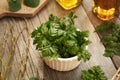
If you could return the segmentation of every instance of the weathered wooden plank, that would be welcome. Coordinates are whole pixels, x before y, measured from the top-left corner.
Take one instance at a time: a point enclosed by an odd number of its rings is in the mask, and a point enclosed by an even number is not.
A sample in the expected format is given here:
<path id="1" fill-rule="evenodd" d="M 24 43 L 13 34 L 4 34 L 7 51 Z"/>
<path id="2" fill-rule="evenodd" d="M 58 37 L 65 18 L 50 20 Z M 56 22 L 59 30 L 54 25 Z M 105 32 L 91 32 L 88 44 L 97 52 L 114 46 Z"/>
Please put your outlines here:
<path id="1" fill-rule="evenodd" d="M 8 40 L 2 45 L 6 45 L 4 47 L 5 51 L 2 53 L 4 54 L 2 58 L 2 63 L 3 61 L 2 68 L 2 74 L 4 71 L 6 76 L 4 77 L 9 79 L 9 74 L 11 75 L 11 79 L 14 80 L 15 78 L 14 74 L 10 74 L 12 71 L 11 72 L 12 67 L 11 69 L 12 65 L 12 63 L 14 59 L 13 60 L 14 56 L 15 55 L 11 56 L 13 55 L 11 54 L 15 54 L 13 53 L 11 53 L 12 46 L 11 48 L 12 44 L 12 42 L 11 38 L 13 37 L 10 36 L 11 34 L 10 30 L 11 26 L 10 28 L 7 24 L 3 26 L 7 31 L 8 38 L 7 36 L 6 40 Z M 11 57 L 13 59 L 10 59 L 10 55 Z M 6 68 L 6 71 L 3 69 Z M 3 28 L 3 30 L 4 30 L 4 29 Z M 3 38 L 2 37 L 2 39 L 3 39 Z"/>
<path id="2" fill-rule="evenodd" d="M 6 28 L 3 28 L 7 26 L 4 24 L 8 24 L 7 28 L 8 27 L 8 32 L 9 30 L 10 32 L 9 28 L 12 26 L 13 26 L 12 30 L 15 37 L 16 36 L 21 32 L 21 34 L 16 44 L 14 59 L 13 58 L 12 66 L 10 70 L 9 79 L 7 80 L 16 80 L 14 79 L 18 76 L 19 70 L 22 67 L 24 67 L 24 64 L 21 64 L 21 61 L 24 60 L 23 62 L 25 61 L 26 51 L 26 45 L 29 44 L 30 44 L 28 54 L 29 59 L 28 60 L 26 65 L 27 65 L 26 71 L 24 75 L 24 78 L 37 77 L 40 79 L 43 79 L 43 63 L 39 54 L 35 54 L 38 53 L 34 48 L 32 44 L 33 43 L 31 37 L 30 33 L 29 35 L 30 39 L 30 43 L 28 43 L 28 38 L 27 34 L 28 35 L 26 27 L 27 27 L 26 23 L 24 19 L 14 18 L 7 18 L 2 20 L 1 18 L 1 25 L 2 27 L 0 29 L 1 31 L 2 29 L 3 33 Z M 4 61 L 8 61 L 5 59 L 9 59 L 6 57 L 8 57 L 8 53 L 10 53 L 11 48 L 11 44 L 10 44 L 11 42 L 9 41 L 6 46 L 6 48 L 10 47 L 9 48 L 8 51 L 7 49 L 4 58 Z M 31 22 L 28 27 L 29 28 L 31 29 L 29 30 L 33 30 L 33 25 L 31 25 Z M 21 80 L 21 78 L 19 75 L 19 79 Z M 8 35 L 11 36 L 11 34 Z M 31 31 L 30 32 L 31 34 Z"/>
<path id="3" fill-rule="evenodd" d="M 120 80 L 120 66 L 117 71 L 113 77 L 112 80 Z"/>
<path id="4" fill-rule="evenodd" d="M 21 68 L 21 64 L 20 63 L 23 58 L 22 54 L 25 53 L 25 44 L 22 43 L 20 43 L 22 39 L 21 39 L 21 35 L 17 42 L 16 47 L 17 49 L 15 51 L 14 59 L 16 59 L 16 60 L 14 60 L 13 64 L 14 63 L 14 65 L 16 65 L 16 67 L 14 71 L 17 72 L 15 74 L 18 74 L 20 68 Z M 11 20 L 9 21 L 10 24 L 9 26 L 15 26 L 13 27 L 13 32 L 16 37 L 19 34 L 19 32 L 21 32 L 21 31 L 18 31 L 16 29 L 17 28 L 17 25 L 14 24 L 14 21 L 13 22 Z M 21 50 L 19 49 L 19 47 L 17 47 L 17 46 L 22 45 Z M 15 75 L 16 78 L 18 75 Z M 14 66 L 12 66 L 14 70 Z M 20 41 L 19 39 L 21 39 Z M 13 73 L 11 73 L 12 75 Z M 14 25 L 13 24 L 14 24 Z M 18 43 L 19 43 L 19 44 Z M 11 79 L 11 78 L 10 79 Z"/>
<path id="5" fill-rule="evenodd" d="M 33 45 L 30 45 L 30 47 L 29 47 L 29 57 L 30 59 L 29 59 L 30 62 L 29 62 L 30 63 L 29 67 L 32 67 L 30 68 L 32 72 L 31 72 L 31 74 L 33 74 L 33 75 L 30 75 L 31 78 L 32 76 L 37 76 L 38 74 L 36 73 L 36 69 L 39 69 L 38 71 L 42 74 L 39 75 L 40 78 L 42 78 L 43 75 L 43 71 L 42 71 L 43 69 L 42 68 L 43 68 L 42 63 L 40 63 L 38 62 L 38 64 L 36 64 L 36 61 L 41 61 L 40 57 L 38 58 L 37 57 L 40 56 L 38 55 L 37 56 L 34 54 L 35 49 L 31 49 L 34 48 Z M 28 38 L 27 33 L 25 32 L 22 33 L 22 35 L 24 39 L 23 40 L 25 41 L 25 43 L 28 43 L 26 42 L 27 39 Z M 26 25 L 25 21 L 24 24 L 20 22 L 19 24 L 20 26 L 19 28 L 17 27 L 19 30 L 22 30 Z M 41 67 L 38 66 L 39 64 L 41 64 Z M 30 44 L 32 44 L 31 42 L 33 42 L 30 40 Z M 30 26 L 27 27 L 30 28 Z M 32 25 L 30 24 L 32 26 Z M 31 37 L 31 35 L 30 36 Z M 28 72 L 30 74 L 30 73 Z M 35 60 L 35 61 L 34 61 Z M 29 68 L 28 68 L 29 69 Z M 29 70 L 28 70 L 29 71 Z"/>

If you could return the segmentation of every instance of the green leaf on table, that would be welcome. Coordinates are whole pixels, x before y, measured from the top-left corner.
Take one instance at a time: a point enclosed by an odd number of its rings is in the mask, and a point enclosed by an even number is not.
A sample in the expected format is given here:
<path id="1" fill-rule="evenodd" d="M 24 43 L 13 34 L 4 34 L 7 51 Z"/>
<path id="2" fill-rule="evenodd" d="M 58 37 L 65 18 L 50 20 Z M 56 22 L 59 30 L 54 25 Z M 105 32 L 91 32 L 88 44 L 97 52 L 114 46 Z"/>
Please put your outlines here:
<path id="1" fill-rule="evenodd" d="M 114 22 L 108 22 L 106 21 L 96 27 L 95 31 L 98 32 L 103 32 L 112 28 L 116 25 L 115 24 Z"/>
<path id="2" fill-rule="evenodd" d="M 34 77 L 30 78 L 28 79 L 30 80 L 40 80 L 38 78 Z"/>
<path id="3" fill-rule="evenodd" d="M 40 80 L 36 77 L 32 77 L 28 79 L 22 79 L 25 80 Z"/>
<path id="4" fill-rule="evenodd" d="M 87 70 L 83 70 L 82 73 L 82 75 L 81 80 L 107 80 L 107 78 L 104 74 L 101 68 L 99 67 L 101 66 L 94 66 L 92 67 L 86 71 Z"/>
<path id="5" fill-rule="evenodd" d="M 24 0 L 24 3 L 26 6 L 33 7 L 33 8 L 38 6 L 40 2 L 40 0 Z"/>
<path id="6" fill-rule="evenodd" d="M 14 11 L 13 12 L 17 11 L 21 9 L 21 1 L 19 0 L 8 0 L 9 7 L 10 11 Z"/>
<path id="7" fill-rule="evenodd" d="M 120 24 L 118 24 L 114 22 L 103 22 L 103 23 L 99 25 L 96 29 L 96 32 L 98 32 L 102 34 L 102 36 L 101 41 L 101 43 L 102 41 L 106 48 L 105 49 L 105 51 L 104 56 L 109 57 L 114 57 L 112 56 L 116 55 L 120 56 Z M 105 33 L 103 34 L 101 33 Z"/>

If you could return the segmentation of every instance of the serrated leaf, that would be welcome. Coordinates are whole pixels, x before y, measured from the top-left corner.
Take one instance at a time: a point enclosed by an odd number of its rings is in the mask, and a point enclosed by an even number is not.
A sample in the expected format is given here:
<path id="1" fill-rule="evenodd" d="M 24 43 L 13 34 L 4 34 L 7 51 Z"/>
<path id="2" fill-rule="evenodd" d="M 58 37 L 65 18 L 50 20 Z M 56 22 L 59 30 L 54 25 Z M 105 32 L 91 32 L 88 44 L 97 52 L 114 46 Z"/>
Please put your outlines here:
<path id="1" fill-rule="evenodd" d="M 91 68 L 87 70 L 83 70 L 82 73 L 82 75 L 81 80 L 107 80 L 107 78 L 104 74 L 101 68 L 99 67 L 101 66 L 95 66 L 91 67 Z"/>
<path id="2" fill-rule="evenodd" d="M 90 54 L 85 50 L 85 46 L 89 44 L 89 40 L 84 38 L 88 37 L 88 32 L 86 31 L 77 31 L 76 27 L 74 23 L 74 18 L 76 18 L 76 16 L 72 13 L 62 18 L 60 18 L 51 14 L 48 21 L 44 23 L 43 24 L 33 31 L 32 36 L 34 39 L 34 44 L 36 44 L 36 47 L 37 49 L 42 51 L 43 58 L 44 57 L 48 57 L 55 58 L 59 57 L 66 58 L 72 57 L 77 55 L 81 55 L 79 57 L 79 61 L 80 59 L 84 59 L 84 61 L 89 60 L 90 56 Z M 85 55 L 85 56 L 82 55 L 86 54 Z"/>
<path id="3" fill-rule="evenodd" d="M 104 56 L 109 57 L 114 57 L 112 56 L 116 55 L 120 56 L 120 47 L 117 46 L 120 44 L 120 24 L 118 24 L 114 22 L 105 22 L 101 24 L 96 28 L 97 33 L 98 32 L 103 32 L 106 34 L 103 34 L 101 40 L 105 46 L 106 47 L 105 51 Z"/>

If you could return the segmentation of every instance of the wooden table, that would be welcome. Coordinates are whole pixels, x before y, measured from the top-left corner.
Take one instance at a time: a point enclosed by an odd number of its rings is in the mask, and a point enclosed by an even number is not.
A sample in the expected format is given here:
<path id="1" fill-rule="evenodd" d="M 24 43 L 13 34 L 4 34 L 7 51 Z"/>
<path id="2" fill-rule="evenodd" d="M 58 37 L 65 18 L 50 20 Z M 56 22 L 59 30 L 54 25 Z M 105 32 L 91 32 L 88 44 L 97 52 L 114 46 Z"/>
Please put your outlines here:
<path id="1" fill-rule="evenodd" d="M 104 45 L 100 42 L 100 38 L 98 34 L 94 32 L 96 26 L 100 24 L 102 21 L 97 18 L 97 17 L 93 15 L 92 10 L 92 0 L 84 0 L 82 4 L 78 7 L 74 9 L 67 11 L 62 8 L 57 4 L 55 0 L 50 0 L 48 4 L 34 17 L 32 18 L 21 18 L 5 17 L 1 19 L 0 20 L 0 44 L 2 47 L 0 46 L 1 54 L 4 53 L 2 56 L 2 61 L 0 61 L 1 64 L 2 62 L 2 70 L 0 67 L 0 72 L 2 72 L 7 65 L 8 72 L 7 70 L 6 72 L 10 75 L 6 75 L 9 79 L 7 80 L 17 80 L 14 78 L 19 78 L 19 80 L 21 80 L 22 77 L 26 78 L 31 77 L 38 77 L 39 79 L 43 79 L 43 76 L 45 80 L 80 80 L 81 74 L 81 70 L 86 70 L 91 67 L 95 65 L 100 65 L 105 74 L 108 78 L 108 80 L 111 80 L 112 77 L 115 73 L 118 67 L 120 67 L 120 57 L 116 56 L 115 56 L 111 59 L 112 58 L 107 58 L 103 56 L 104 51 L 105 49 Z M 34 47 L 32 43 L 33 41 L 31 38 L 30 34 L 33 30 L 36 26 L 37 27 L 44 22 L 48 20 L 49 14 L 51 14 L 51 13 L 57 16 L 62 17 L 66 15 L 72 11 L 76 13 L 74 14 L 78 16 L 78 17 L 75 21 L 75 23 L 79 29 L 84 30 L 89 30 L 90 33 L 89 38 L 92 42 L 89 46 L 88 49 L 92 56 L 90 60 L 85 63 L 82 61 L 80 65 L 75 69 L 71 71 L 65 72 L 61 72 L 50 69 L 45 63 L 44 65 L 41 56 L 40 58 L 39 52 L 35 50 L 35 45 Z M 115 21 L 119 23 L 120 23 L 120 17 L 113 20 Z M 16 42 L 13 40 L 17 40 Z M 13 56 L 9 56 L 9 55 L 13 55 Z M 10 62 L 7 61 L 9 61 L 10 59 Z M 11 57 L 11 61 L 10 58 Z M 8 62 L 8 66 L 7 64 Z"/>

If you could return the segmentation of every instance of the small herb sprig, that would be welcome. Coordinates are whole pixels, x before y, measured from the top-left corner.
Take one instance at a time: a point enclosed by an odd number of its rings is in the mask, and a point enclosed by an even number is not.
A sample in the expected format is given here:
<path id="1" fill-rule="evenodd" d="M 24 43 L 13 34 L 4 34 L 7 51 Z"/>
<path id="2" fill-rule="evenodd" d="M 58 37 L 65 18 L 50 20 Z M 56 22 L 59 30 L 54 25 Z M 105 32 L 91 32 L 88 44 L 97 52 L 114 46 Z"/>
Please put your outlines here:
<path id="1" fill-rule="evenodd" d="M 82 73 L 82 75 L 81 80 L 107 80 L 107 78 L 108 77 L 104 76 L 104 74 L 101 68 L 99 67 L 101 66 L 94 66 L 92 67 L 86 71 L 87 70 L 83 70 Z"/>
<path id="2" fill-rule="evenodd" d="M 43 57 L 58 58 L 58 57 L 67 58 L 75 56 L 78 56 L 78 60 L 84 59 L 82 60 L 86 61 L 89 60 L 91 55 L 89 53 L 86 49 L 86 46 L 91 42 L 85 37 L 88 37 L 89 32 L 87 31 L 78 31 L 76 28 L 75 23 L 74 25 L 74 20 L 77 16 L 74 15 L 72 11 L 70 14 L 62 18 L 58 18 L 57 16 L 51 15 L 49 16 L 49 20 L 45 23 L 42 24 L 42 25 L 35 29 L 34 30 L 32 33 L 32 38 L 34 38 L 34 40 L 33 44 L 36 44 L 36 49 L 41 51 Z"/>
<path id="3" fill-rule="evenodd" d="M 106 47 L 105 51 L 104 56 L 109 57 L 114 57 L 112 56 L 116 55 L 120 56 L 120 24 L 118 24 L 114 22 L 103 22 L 103 23 L 98 26 L 97 25 L 96 32 L 105 33 L 101 35 L 103 36 L 102 37 L 101 40 L 105 46 Z"/>
<path id="4" fill-rule="evenodd" d="M 23 79 L 26 80 L 39 80 L 39 79 L 35 77 L 32 77 L 28 79 Z"/>

